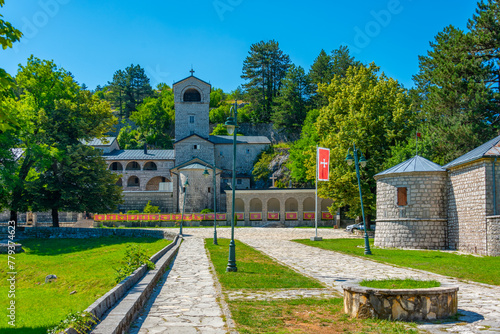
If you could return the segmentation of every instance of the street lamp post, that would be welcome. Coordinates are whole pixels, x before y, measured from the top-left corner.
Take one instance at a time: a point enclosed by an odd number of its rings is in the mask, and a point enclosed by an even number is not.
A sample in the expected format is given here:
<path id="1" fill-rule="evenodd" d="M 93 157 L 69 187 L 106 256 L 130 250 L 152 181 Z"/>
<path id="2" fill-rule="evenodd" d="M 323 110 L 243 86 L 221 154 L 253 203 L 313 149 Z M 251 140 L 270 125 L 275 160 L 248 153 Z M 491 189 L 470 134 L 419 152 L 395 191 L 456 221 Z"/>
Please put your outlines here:
<path id="1" fill-rule="evenodd" d="M 214 207 L 213 205 L 214 211 L 214 230 L 213 243 L 214 245 L 218 245 L 217 237 L 216 220 L 217 217 L 216 216 L 217 212 L 216 207 L 216 167 L 214 163 L 213 168 L 213 193 Z M 209 174 L 207 169 L 206 168 L 203 174 L 206 178 L 207 176 L 208 178 Z"/>
<path id="2" fill-rule="evenodd" d="M 186 180 L 183 186 L 184 188 L 184 197 L 183 202 L 182 217 L 180 225 L 180 234 L 182 237 L 183 233 L 183 226 L 184 218 L 185 208 L 186 196 L 187 186 L 189 186 L 188 179 L 186 176 Z"/>
<path id="3" fill-rule="evenodd" d="M 363 221 L 365 236 L 364 234 L 365 246 L 364 254 L 368 255 L 372 255 L 370 248 L 368 236 L 367 231 L 366 219 L 365 218 L 361 187 L 360 178 L 359 165 L 365 168 L 367 161 L 360 150 L 356 148 L 355 144 L 353 144 L 353 149 L 354 159 L 350 153 L 350 149 L 349 147 L 346 159 L 349 166 L 354 160 L 356 171 L 360 199 L 362 214 Z M 358 151 L 360 153 L 360 157 L 358 161 Z"/>
<path id="4" fill-rule="evenodd" d="M 232 186 L 232 196 L 231 235 L 231 239 L 229 247 L 229 253 L 228 264 L 226 270 L 228 272 L 235 272 L 237 271 L 235 251 L 234 233 L 235 217 L 235 204 L 236 168 L 236 145 L 237 127 L 238 129 L 237 120 L 237 101 L 235 101 L 235 105 L 230 109 L 234 110 L 234 116 L 228 118 L 225 124 L 227 129 L 228 133 L 233 135 L 233 163 Z"/>

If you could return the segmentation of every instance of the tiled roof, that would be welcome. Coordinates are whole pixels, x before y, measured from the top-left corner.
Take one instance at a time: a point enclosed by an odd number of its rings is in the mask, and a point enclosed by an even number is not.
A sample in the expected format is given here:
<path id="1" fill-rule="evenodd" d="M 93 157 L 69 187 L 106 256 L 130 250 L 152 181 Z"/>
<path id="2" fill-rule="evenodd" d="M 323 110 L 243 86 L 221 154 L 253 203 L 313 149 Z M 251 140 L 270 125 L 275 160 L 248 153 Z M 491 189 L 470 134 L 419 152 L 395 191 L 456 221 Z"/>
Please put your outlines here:
<path id="1" fill-rule="evenodd" d="M 116 139 L 116 137 L 104 137 L 103 139 L 99 139 L 95 138 L 90 141 L 84 141 L 84 144 L 91 146 L 109 146 L 113 144 L 113 143 Z"/>
<path id="2" fill-rule="evenodd" d="M 107 160 L 175 160 L 175 150 L 148 150 L 146 155 L 143 150 L 115 150 L 114 152 L 108 153 L 103 154 L 103 157 Z"/>
<path id="3" fill-rule="evenodd" d="M 194 78 L 210 86 L 211 86 L 211 84 L 193 75 L 191 75 L 187 77 L 176 82 L 174 82 L 172 87 L 178 84 L 187 79 Z"/>
<path id="4" fill-rule="evenodd" d="M 433 162 L 418 155 L 408 160 L 388 169 L 375 175 L 376 176 L 391 174 L 403 173 L 418 172 L 443 172 L 445 171 L 440 165 Z"/>
<path id="5" fill-rule="evenodd" d="M 264 136 L 237 136 L 236 138 L 237 140 L 237 144 L 271 144 L 270 139 Z M 218 135 L 214 136 L 209 136 L 209 140 L 214 143 L 217 144 L 233 144 L 233 136 L 225 136 Z"/>
<path id="6" fill-rule="evenodd" d="M 207 166 L 197 163 L 193 163 L 188 165 L 187 165 L 183 167 L 179 168 L 179 170 L 194 169 L 207 169 Z"/>
<path id="7" fill-rule="evenodd" d="M 478 147 L 456 159 L 442 167 L 446 169 L 479 159 L 484 157 L 493 156 L 500 156 L 500 136 L 495 138 Z"/>

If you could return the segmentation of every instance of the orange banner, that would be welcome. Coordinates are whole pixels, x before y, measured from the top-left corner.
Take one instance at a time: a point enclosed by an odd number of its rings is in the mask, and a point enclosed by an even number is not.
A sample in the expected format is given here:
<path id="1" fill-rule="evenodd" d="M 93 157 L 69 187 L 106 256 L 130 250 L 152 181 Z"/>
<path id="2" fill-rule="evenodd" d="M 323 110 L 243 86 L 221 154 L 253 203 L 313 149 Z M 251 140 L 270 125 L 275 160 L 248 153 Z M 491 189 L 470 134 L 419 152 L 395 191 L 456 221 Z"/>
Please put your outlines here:
<path id="1" fill-rule="evenodd" d="M 199 221 L 204 220 L 204 215 L 202 214 L 193 214 L 193 218 L 191 219 Z"/>
<path id="2" fill-rule="evenodd" d="M 262 213 L 250 213 L 250 220 L 262 220 Z"/>
<path id="3" fill-rule="evenodd" d="M 126 221 L 128 220 L 128 216 L 124 214 L 121 214 L 117 215 L 117 220 L 120 221 Z"/>
<path id="4" fill-rule="evenodd" d="M 205 214 L 204 216 L 204 220 L 214 220 L 215 216 L 215 214 L 213 213 L 208 213 L 210 214 Z"/>
<path id="5" fill-rule="evenodd" d="M 244 220 L 244 213 L 236 213 L 236 220 Z"/>
<path id="6" fill-rule="evenodd" d="M 279 220 L 279 213 L 268 213 L 268 220 Z"/>
<path id="7" fill-rule="evenodd" d="M 149 216 L 149 220 L 152 221 L 158 221 L 160 217 L 160 215 L 156 214 L 150 214 Z"/>
<path id="8" fill-rule="evenodd" d="M 141 215 L 137 215 L 139 216 L 139 220 L 148 221 L 149 219 L 149 215 L 147 214 L 139 214 Z"/>
<path id="9" fill-rule="evenodd" d="M 172 214 L 173 220 L 178 221 L 182 220 L 182 214 L 174 214 L 173 216 Z"/>
<path id="10" fill-rule="evenodd" d="M 139 220 L 138 215 L 136 214 L 131 214 L 127 215 L 127 220 L 130 221 L 135 221 Z"/>
<path id="11" fill-rule="evenodd" d="M 332 214 L 329 212 L 322 212 L 322 220 L 333 220 L 333 214 Z"/>
<path id="12" fill-rule="evenodd" d="M 160 216 L 160 220 L 163 221 L 170 221 L 171 219 L 171 215 L 169 214 L 161 214 Z"/>
<path id="13" fill-rule="evenodd" d="M 315 213 L 313 212 L 304 212 L 304 219 L 307 220 L 314 220 L 315 218 Z"/>
<path id="14" fill-rule="evenodd" d="M 296 212 L 286 212 L 285 214 L 286 220 L 297 220 L 298 218 L 298 213 Z"/>
<path id="15" fill-rule="evenodd" d="M 226 220 L 227 218 L 226 219 L 226 214 L 217 214 L 216 217 L 217 220 Z"/>
<path id="16" fill-rule="evenodd" d="M 98 214 L 94 215 L 94 220 L 97 221 L 104 221 L 106 218 L 106 216 L 101 214 Z"/>

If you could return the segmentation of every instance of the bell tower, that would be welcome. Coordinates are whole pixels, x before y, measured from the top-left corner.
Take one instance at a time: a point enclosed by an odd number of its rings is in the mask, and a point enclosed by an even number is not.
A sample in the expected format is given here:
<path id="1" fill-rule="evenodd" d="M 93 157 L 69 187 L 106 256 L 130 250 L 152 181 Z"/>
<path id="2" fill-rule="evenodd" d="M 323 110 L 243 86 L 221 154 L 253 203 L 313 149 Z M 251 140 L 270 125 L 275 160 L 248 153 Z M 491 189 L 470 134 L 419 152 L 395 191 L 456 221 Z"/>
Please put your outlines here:
<path id="1" fill-rule="evenodd" d="M 211 86 L 210 84 L 194 76 L 194 70 L 191 70 L 191 75 L 184 79 L 174 83 L 173 87 L 175 106 L 175 140 L 178 141 L 191 135 L 195 134 L 203 138 L 208 139 L 209 135 L 209 109 Z"/>

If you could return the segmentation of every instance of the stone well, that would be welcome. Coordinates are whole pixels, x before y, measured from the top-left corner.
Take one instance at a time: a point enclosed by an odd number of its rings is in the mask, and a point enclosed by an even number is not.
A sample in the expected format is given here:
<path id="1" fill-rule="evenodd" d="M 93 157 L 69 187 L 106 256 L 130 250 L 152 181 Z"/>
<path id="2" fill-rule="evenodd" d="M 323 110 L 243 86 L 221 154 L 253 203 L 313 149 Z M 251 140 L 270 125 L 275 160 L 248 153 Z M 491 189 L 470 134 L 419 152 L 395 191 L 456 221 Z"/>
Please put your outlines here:
<path id="1" fill-rule="evenodd" d="M 442 319 L 455 315 L 457 311 L 458 299 L 457 295 L 459 287 L 447 284 L 443 284 L 439 287 L 422 289 L 378 289 L 359 286 L 359 283 L 347 283 L 342 285 L 344 292 L 344 311 L 351 316 L 358 318 L 376 318 L 393 320 L 416 321 Z"/>

